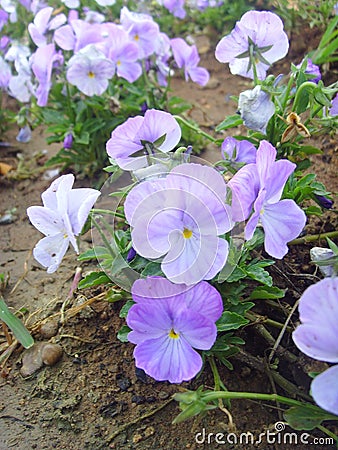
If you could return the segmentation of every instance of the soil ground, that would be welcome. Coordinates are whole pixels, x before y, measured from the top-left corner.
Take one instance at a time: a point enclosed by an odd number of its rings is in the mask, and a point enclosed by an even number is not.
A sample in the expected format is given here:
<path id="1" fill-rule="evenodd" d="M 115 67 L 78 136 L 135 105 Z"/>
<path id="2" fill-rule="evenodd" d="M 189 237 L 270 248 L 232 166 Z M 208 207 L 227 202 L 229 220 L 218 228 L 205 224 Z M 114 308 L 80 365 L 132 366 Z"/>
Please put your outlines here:
<path id="1" fill-rule="evenodd" d="M 24 379 L 20 373 L 22 350 L 18 347 L 4 367 L 0 381 L 0 450 L 15 448 L 19 450 L 44 449 L 72 450 L 121 449 L 179 450 L 204 448 L 285 449 L 296 448 L 293 444 L 264 441 L 260 444 L 238 443 L 217 444 L 214 435 L 203 441 L 203 433 L 227 433 L 231 432 L 227 415 L 218 408 L 207 414 L 176 425 L 170 423 L 179 412 L 178 404 L 170 398 L 173 394 L 183 389 L 195 389 L 201 385 L 212 388 L 214 379 L 208 366 L 199 378 L 179 386 L 156 382 L 134 368 L 133 345 L 120 343 L 115 336 L 124 321 L 118 317 L 121 304 L 104 302 L 105 293 L 99 288 L 79 292 L 65 305 L 67 297 L 78 262 L 75 254 L 68 253 L 57 273 L 49 275 L 32 259 L 32 250 L 40 235 L 29 223 L 26 213 L 27 206 L 41 204 L 40 194 L 50 185 L 50 180 L 44 179 L 45 171 L 36 176 L 36 169 L 41 169 L 45 156 L 35 156 L 46 148 L 49 157 L 58 150 L 57 146 L 46 147 L 44 132 L 36 129 L 29 144 L 18 144 L 14 138 L 16 131 L 8 134 L 9 147 L 0 147 L 0 160 L 17 166 L 19 152 L 25 165 L 20 174 L 32 172 L 30 178 L 15 181 L 0 175 L 0 214 L 15 208 L 13 223 L 0 225 L 0 272 L 10 275 L 8 286 L 4 294 L 7 304 L 15 310 L 26 308 L 29 326 L 33 329 L 36 341 L 48 341 L 61 344 L 64 353 L 61 360 L 53 367 L 45 366 L 30 377 Z M 244 78 L 232 76 L 226 67 L 216 62 L 209 40 L 204 37 L 197 40 L 202 54 L 202 64 L 210 70 L 212 80 L 205 89 L 175 77 L 173 84 L 173 94 L 181 96 L 195 105 L 189 114 L 209 132 L 229 114 L 235 114 L 236 104 L 229 99 L 250 86 Z M 233 359 L 234 371 L 220 367 L 221 378 L 229 391 L 273 392 L 272 387 L 264 368 L 265 357 L 269 349 L 256 326 L 249 326 L 238 334 L 248 342 L 242 354 Z M 293 304 L 306 287 L 319 279 L 315 270 L 309 263 L 310 244 L 291 248 L 288 257 L 270 270 L 280 287 L 289 289 L 283 304 L 286 308 Z M 261 432 L 274 431 L 274 424 L 282 419 L 276 404 L 238 400 L 231 403 L 231 413 L 238 433 L 251 432 L 257 439 Z M 316 144 L 322 148 L 323 154 L 313 158 L 318 179 L 326 184 L 329 190 L 337 192 L 337 155 L 334 141 L 322 136 Z M 310 381 L 301 368 L 311 362 L 301 356 L 295 365 L 287 364 L 281 357 L 281 369 L 285 377 L 307 393 Z M 331 231 L 337 228 L 337 215 L 327 211 L 322 217 L 311 221 L 311 232 Z M 291 57 L 297 54 L 299 63 L 309 44 L 298 39 L 297 49 L 291 49 Z M 209 145 L 201 156 L 211 162 L 219 159 L 218 151 Z M 39 327 L 44 322 L 55 329 L 49 339 Z M 318 446 L 297 444 L 297 449 L 330 448 L 329 445 Z M 81 251 L 90 247 L 90 236 L 84 236 Z M 280 63 L 278 70 L 286 72 L 290 62 Z M 289 339 L 283 346 L 298 354 Z M 87 301 L 91 304 L 77 313 L 75 308 Z M 83 272 L 95 269 L 94 265 L 82 264 Z M 309 432 L 312 438 L 324 438 L 323 434 Z M 264 307 L 258 305 L 257 312 L 265 314 Z M 247 354 L 255 355 L 255 363 L 249 360 Z M 0 331 L 0 344 L 4 339 Z M 65 316 L 60 315 L 64 306 Z"/>

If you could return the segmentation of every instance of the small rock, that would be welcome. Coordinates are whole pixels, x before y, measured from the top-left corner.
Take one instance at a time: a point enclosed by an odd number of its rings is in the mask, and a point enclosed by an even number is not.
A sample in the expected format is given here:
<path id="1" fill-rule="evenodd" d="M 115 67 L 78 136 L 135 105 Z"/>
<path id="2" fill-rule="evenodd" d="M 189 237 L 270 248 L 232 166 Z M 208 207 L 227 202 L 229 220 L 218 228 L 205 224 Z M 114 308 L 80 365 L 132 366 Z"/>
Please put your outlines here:
<path id="1" fill-rule="evenodd" d="M 57 321 L 49 320 L 41 325 L 40 328 L 40 333 L 41 337 L 45 339 L 49 339 L 57 334 L 58 328 L 58 323 Z"/>
<path id="2" fill-rule="evenodd" d="M 22 366 L 20 370 L 21 375 L 26 378 L 32 375 L 36 372 L 45 364 L 51 366 L 57 363 L 61 358 L 63 353 L 63 349 L 60 345 L 43 342 L 37 342 L 30 348 L 25 351 L 22 360 Z"/>

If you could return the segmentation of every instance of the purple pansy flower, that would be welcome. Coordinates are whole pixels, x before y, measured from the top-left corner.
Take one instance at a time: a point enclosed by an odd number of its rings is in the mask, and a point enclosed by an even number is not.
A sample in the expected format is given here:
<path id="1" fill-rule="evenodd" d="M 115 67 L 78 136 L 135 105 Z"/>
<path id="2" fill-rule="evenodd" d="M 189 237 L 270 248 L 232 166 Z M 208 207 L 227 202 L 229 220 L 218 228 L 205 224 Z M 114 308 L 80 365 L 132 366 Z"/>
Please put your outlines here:
<path id="1" fill-rule="evenodd" d="M 163 0 L 162 2 L 164 7 L 172 14 L 176 17 L 180 18 L 181 19 L 185 18 L 186 14 L 184 7 L 185 0 Z"/>
<path id="2" fill-rule="evenodd" d="M 329 110 L 329 114 L 333 117 L 338 115 L 338 92 L 333 99 L 331 105 L 330 109 Z"/>
<path id="3" fill-rule="evenodd" d="M 78 52 L 82 49 L 91 44 L 95 44 L 103 41 L 102 30 L 102 24 L 98 23 L 89 23 L 83 20 L 77 19 L 72 19 L 68 24 L 61 27 L 56 30 L 54 34 L 54 39 L 58 46 L 65 50 L 74 50 L 74 54 Z"/>
<path id="4" fill-rule="evenodd" d="M 242 140 L 240 141 L 232 137 L 226 137 L 221 146 L 221 150 L 223 159 L 228 160 L 233 163 L 244 163 L 248 164 L 251 163 L 255 163 L 256 159 L 256 155 L 257 151 L 254 145 L 250 142 L 246 140 Z"/>
<path id="5" fill-rule="evenodd" d="M 131 83 L 137 80 L 142 75 L 142 68 L 138 60 L 139 50 L 137 44 L 131 41 L 127 32 L 121 27 L 112 23 L 108 23 L 101 26 L 105 37 L 104 41 L 96 45 L 97 48 L 103 51 L 107 58 L 111 60 L 115 64 L 117 76 L 124 78 Z"/>
<path id="6" fill-rule="evenodd" d="M 331 363 L 338 363 L 338 278 L 327 278 L 307 288 L 300 299 L 299 306 L 299 313 L 301 324 L 292 334 L 293 341 L 302 352 L 314 359 Z M 334 414 L 338 415 L 338 364 L 336 364 L 315 377 L 311 384 L 311 393 L 316 403 L 322 408 Z"/>
<path id="7" fill-rule="evenodd" d="M 257 72 L 258 79 L 263 80 L 266 76 L 266 72 L 271 64 L 282 58 L 287 54 L 289 46 L 288 38 L 283 29 L 283 24 L 280 18 L 274 13 L 267 11 L 249 11 L 244 14 L 231 33 L 221 39 L 217 46 L 215 55 L 217 60 L 223 63 L 229 63 L 231 73 L 235 75 L 239 75 L 253 79 L 254 75 L 250 53 L 254 59 Z"/>
<path id="8" fill-rule="evenodd" d="M 156 44 L 160 32 L 158 24 L 154 21 L 152 17 L 146 14 L 142 14 L 129 11 L 125 5 L 121 10 L 120 19 L 121 24 L 128 33 L 132 41 L 137 43 L 139 50 L 139 59 L 149 56 L 155 52 Z"/>
<path id="9" fill-rule="evenodd" d="M 287 243 L 298 236 L 304 227 L 306 220 L 305 212 L 292 200 L 288 199 L 280 200 L 284 186 L 289 176 L 295 169 L 296 165 L 287 160 L 275 161 L 277 151 L 269 142 L 262 140 L 257 151 L 256 163 L 247 165 L 240 169 L 228 183 L 232 191 L 232 212 L 234 220 L 241 221 L 247 218 L 253 206 L 254 210 L 245 228 L 245 236 L 247 240 L 251 239 L 258 224 L 262 224 L 265 235 L 264 246 L 267 253 L 276 258 L 281 259 L 288 251 Z"/>
<path id="10" fill-rule="evenodd" d="M 175 38 L 170 41 L 173 53 L 174 58 L 176 63 L 179 68 L 184 68 L 186 82 L 190 77 L 192 81 L 204 86 L 208 83 L 209 79 L 209 72 L 204 68 L 197 66 L 200 60 L 197 49 L 196 45 L 189 46 L 182 38 Z"/>
<path id="11" fill-rule="evenodd" d="M 116 160 L 116 162 L 123 170 L 136 170 L 147 166 L 147 156 L 142 156 L 132 157 L 134 153 L 144 150 L 151 154 L 158 150 L 161 152 L 166 153 L 173 149 L 179 143 L 181 136 L 181 130 L 175 118 L 169 113 L 153 109 L 146 111 L 144 117 L 138 116 L 129 119 L 124 123 L 113 130 L 111 137 L 108 141 L 106 147 L 108 155 Z M 159 139 L 164 141 L 156 144 Z"/>
<path id="12" fill-rule="evenodd" d="M 78 247 L 75 236 L 79 235 L 89 214 L 90 210 L 100 194 L 97 190 L 89 188 L 72 189 L 74 181 L 74 176 L 71 174 L 62 176 L 55 180 L 47 190 L 41 195 L 44 206 L 32 206 L 27 209 L 28 216 L 32 224 L 42 233 L 46 236 L 38 242 L 33 251 L 34 258 L 43 266 L 47 268 L 47 273 L 54 273 L 58 268 L 62 259 L 71 243 L 75 251 L 78 253 Z"/>
<path id="13" fill-rule="evenodd" d="M 47 44 L 47 39 L 45 35 L 48 31 L 51 31 L 56 29 L 63 25 L 67 20 L 65 14 L 58 14 L 50 21 L 53 11 L 53 7 L 45 7 L 39 11 L 35 16 L 33 23 L 28 24 L 28 30 L 32 40 L 38 47 L 43 46 Z"/>
<path id="14" fill-rule="evenodd" d="M 53 66 L 56 64 L 63 64 L 63 57 L 61 53 L 55 51 L 55 47 L 53 43 L 46 45 L 40 46 L 32 56 L 31 62 L 31 67 L 33 72 L 39 83 L 38 87 L 35 94 L 37 99 L 37 106 L 46 106 L 48 101 L 48 95 L 52 85 L 51 79 Z"/>
<path id="15" fill-rule="evenodd" d="M 5 89 L 8 87 L 10 80 L 12 76 L 11 69 L 10 65 L 5 61 L 1 55 L 0 56 L 0 89 Z"/>
<path id="16" fill-rule="evenodd" d="M 21 127 L 17 136 L 16 135 L 16 140 L 19 142 L 23 143 L 27 143 L 31 140 L 32 132 L 32 131 L 29 125 L 27 123 L 22 129 Z"/>
<path id="17" fill-rule="evenodd" d="M 223 177 L 213 168 L 198 164 L 187 163 L 176 166 L 166 177 L 142 182 L 134 187 L 127 196 L 125 203 L 125 212 L 127 220 L 132 229 L 132 240 L 133 246 L 137 253 L 146 258 L 154 260 L 161 258 L 161 269 L 168 279 L 174 283 L 183 283 L 189 285 L 214 278 L 223 267 L 227 259 L 228 253 L 228 243 L 225 239 L 218 237 L 232 229 L 233 225 L 230 215 L 230 208 L 225 203 L 227 188 Z"/>
<path id="18" fill-rule="evenodd" d="M 158 277 L 148 277 L 150 278 L 137 280 L 132 287 L 133 298 L 136 303 L 130 308 L 127 318 L 127 324 L 132 330 L 128 335 L 128 340 L 136 345 L 134 355 L 136 362 L 136 367 L 143 369 L 146 373 L 158 381 L 168 381 L 172 383 L 180 383 L 191 379 L 202 369 L 202 357 L 193 349 L 204 350 L 210 349 L 216 340 L 217 332 L 215 321 L 221 316 L 223 308 L 221 296 L 216 289 L 206 282 L 201 282 L 190 288 L 184 285 L 174 285 L 164 278 Z"/>
<path id="19" fill-rule="evenodd" d="M 106 58 L 103 53 L 96 49 L 94 46 L 91 45 L 86 47 L 76 54 L 69 60 L 68 65 L 67 73 L 66 77 L 69 82 L 77 87 L 80 91 L 89 96 L 100 95 L 107 89 L 110 80 L 114 75 L 115 71 L 115 67 L 112 61 Z"/>
<path id="20" fill-rule="evenodd" d="M 271 99 L 269 94 L 263 91 L 260 85 L 257 85 L 254 89 L 245 91 L 240 93 L 238 105 L 239 111 L 244 123 L 244 125 L 253 130 L 258 131 L 264 134 L 266 133 L 266 128 L 269 121 L 275 112 L 275 106 Z"/>

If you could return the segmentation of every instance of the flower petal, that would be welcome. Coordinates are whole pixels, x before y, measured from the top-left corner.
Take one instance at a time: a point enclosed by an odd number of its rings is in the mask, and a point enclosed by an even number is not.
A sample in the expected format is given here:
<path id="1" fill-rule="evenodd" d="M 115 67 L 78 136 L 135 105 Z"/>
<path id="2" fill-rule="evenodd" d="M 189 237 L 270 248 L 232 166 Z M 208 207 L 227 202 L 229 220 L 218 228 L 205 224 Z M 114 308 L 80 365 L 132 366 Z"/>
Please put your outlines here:
<path id="1" fill-rule="evenodd" d="M 58 212 L 46 207 L 38 206 L 32 206 L 27 209 L 27 214 L 32 224 L 36 228 L 42 233 L 47 236 L 51 236 L 55 235 L 59 233 L 65 232 L 65 227 L 61 217 Z"/>
<path id="2" fill-rule="evenodd" d="M 265 204 L 261 219 L 265 234 L 264 246 L 267 253 L 272 256 L 279 259 L 283 258 L 288 251 L 287 243 L 299 236 L 305 225 L 306 221 L 306 216 L 302 209 L 292 200 L 285 199 L 273 204 Z"/>
<path id="3" fill-rule="evenodd" d="M 143 369 L 149 375 L 158 381 L 168 381 L 171 383 L 179 383 L 190 380 L 199 372 L 202 367 L 202 358 L 183 338 L 173 339 L 166 336 L 156 339 L 148 340 L 137 345 L 134 351 L 134 355 L 136 362 L 136 367 Z"/>
<path id="4" fill-rule="evenodd" d="M 315 377 L 311 384 L 311 393 L 315 401 L 320 407 L 329 412 L 333 414 L 338 415 L 338 365 L 331 367 Z"/>
<path id="5" fill-rule="evenodd" d="M 69 239 L 62 233 L 60 233 L 55 235 L 46 237 L 40 240 L 37 244 L 33 250 L 33 256 L 43 267 L 47 268 L 47 273 L 51 273 L 55 272 L 58 268 L 68 248 L 69 244 Z"/>
<path id="6" fill-rule="evenodd" d="M 338 362 L 338 332 L 337 328 L 338 318 L 338 277 L 333 278 L 326 278 L 306 289 L 301 297 L 299 305 L 299 310 L 301 325 L 294 331 L 292 336 L 295 343 L 302 352 L 313 358 L 324 361 L 331 362 Z"/>

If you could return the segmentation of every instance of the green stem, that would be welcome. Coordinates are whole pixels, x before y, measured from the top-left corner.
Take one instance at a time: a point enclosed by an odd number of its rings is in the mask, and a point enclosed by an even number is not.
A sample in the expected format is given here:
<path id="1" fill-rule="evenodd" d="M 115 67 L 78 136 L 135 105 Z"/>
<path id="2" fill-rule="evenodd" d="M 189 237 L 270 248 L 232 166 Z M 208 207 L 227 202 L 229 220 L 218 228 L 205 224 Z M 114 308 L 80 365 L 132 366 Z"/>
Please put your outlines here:
<path id="1" fill-rule="evenodd" d="M 328 238 L 334 238 L 338 237 L 338 230 L 330 232 L 320 234 L 304 236 L 293 240 L 288 243 L 288 245 L 294 245 L 303 244 L 311 242 L 314 242 L 318 240 L 322 240 Z"/>
<path id="2" fill-rule="evenodd" d="M 300 100 L 303 90 L 309 89 L 310 90 L 314 90 L 316 86 L 316 84 L 312 82 L 308 81 L 303 83 L 302 83 L 296 92 L 293 104 L 293 111 L 298 112 L 297 109 L 298 104 Z"/>
<path id="3" fill-rule="evenodd" d="M 282 103 L 282 109 L 281 113 L 284 115 L 285 114 L 285 110 L 287 105 L 287 102 L 289 98 L 290 92 L 292 88 L 294 81 L 294 77 L 291 75 L 288 82 L 285 93 L 284 94 L 284 99 Z"/>
<path id="4" fill-rule="evenodd" d="M 113 258 L 115 258 L 116 255 L 114 253 L 109 242 L 108 241 L 101 228 L 93 216 L 92 215 L 91 221 L 92 219 L 92 222 L 96 228 L 106 246 L 106 247 Z"/>
<path id="5" fill-rule="evenodd" d="M 213 356 L 211 356 L 208 360 L 213 374 L 215 387 L 215 391 L 220 390 L 220 378 L 218 370 L 216 365 L 215 360 Z"/>
<path id="6" fill-rule="evenodd" d="M 244 399 L 261 400 L 279 402 L 291 406 L 304 406 L 304 403 L 276 394 L 268 394 L 260 393 L 242 392 L 220 391 L 214 391 L 212 392 L 208 392 L 203 395 L 203 401 L 207 403 L 211 402 L 220 398 L 225 399 Z"/>
<path id="7" fill-rule="evenodd" d="M 202 130 L 198 127 L 190 123 L 185 119 L 180 116 L 176 115 L 174 115 L 174 118 L 183 124 L 197 133 L 201 135 L 210 141 L 214 143 L 218 140 L 214 138 L 210 135 Z"/>
<path id="8" fill-rule="evenodd" d="M 91 213 L 98 214 L 106 214 L 111 215 L 115 217 L 120 218 L 124 220 L 125 220 L 125 216 L 124 215 L 113 211 L 102 209 L 93 209 L 92 208 Z"/>

